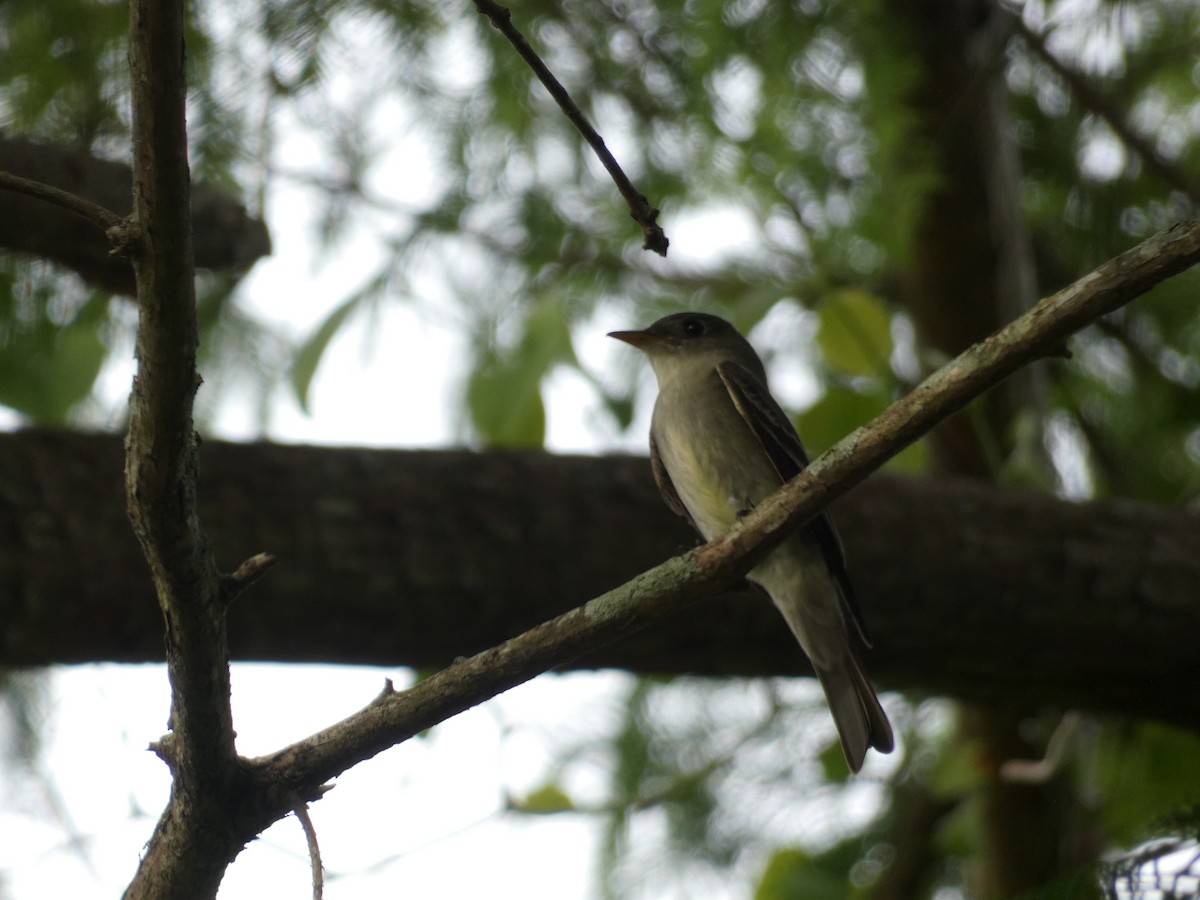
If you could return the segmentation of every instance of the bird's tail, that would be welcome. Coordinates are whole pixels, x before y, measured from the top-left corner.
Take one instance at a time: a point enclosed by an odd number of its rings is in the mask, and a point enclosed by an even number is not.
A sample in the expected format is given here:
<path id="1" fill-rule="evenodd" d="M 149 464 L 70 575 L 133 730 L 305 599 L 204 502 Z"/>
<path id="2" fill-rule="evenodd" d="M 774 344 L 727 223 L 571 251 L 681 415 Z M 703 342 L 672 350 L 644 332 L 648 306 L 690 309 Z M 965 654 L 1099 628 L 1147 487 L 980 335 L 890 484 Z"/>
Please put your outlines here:
<path id="1" fill-rule="evenodd" d="M 894 735 L 890 724 L 852 649 L 847 646 L 846 650 L 834 664 L 826 668 L 814 667 L 836 725 L 845 755 L 851 770 L 856 773 L 860 770 L 868 748 L 873 747 L 881 753 L 888 753 L 894 748 Z"/>
<path id="2" fill-rule="evenodd" d="M 895 746 L 892 728 L 857 658 L 857 636 L 844 611 L 843 589 L 834 578 L 818 547 L 802 542 L 794 542 L 776 551 L 748 574 L 749 580 L 766 591 L 807 655 L 822 686 L 837 728 L 848 764 L 856 774 L 860 769 L 869 747 L 888 754 Z"/>

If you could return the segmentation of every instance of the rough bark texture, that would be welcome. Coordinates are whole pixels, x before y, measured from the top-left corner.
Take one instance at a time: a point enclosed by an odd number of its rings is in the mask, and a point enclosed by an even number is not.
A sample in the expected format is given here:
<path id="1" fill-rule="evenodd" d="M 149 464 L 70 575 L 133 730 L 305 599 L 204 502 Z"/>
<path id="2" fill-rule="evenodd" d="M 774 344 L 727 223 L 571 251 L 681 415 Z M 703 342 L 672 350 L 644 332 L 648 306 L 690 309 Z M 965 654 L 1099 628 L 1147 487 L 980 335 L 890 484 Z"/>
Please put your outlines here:
<path id="1" fill-rule="evenodd" d="M 687 527 L 665 510 L 654 489 L 645 458 L 558 457 L 537 453 L 408 452 L 204 443 L 200 513 L 213 535 L 218 561 L 229 570 L 255 549 L 276 553 L 281 564 L 230 613 L 234 658 L 441 666 L 577 605 L 695 543 Z M 873 677 L 886 687 L 920 689 L 963 697 L 1082 707 L 1200 725 L 1200 696 L 1177 688 L 1200 678 L 1193 636 L 1200 627 L 1200 516 L 1119 503 L 1074 504 L 1031 493 L 1002 491 L 968 483 L 875 476 L 835 506 L 854 580 L 877 646 L 868 660 Z M 29 431 L 0 437 L 0 506 L 1 664 L 19 666 L 104 659 L 138 661 L 163 659 L 161 623 L 115 479 L 122 453 L 117 438 Z M 664 673 L 767 675 L 805 673 L 805 663 L 770 604 L 747 592 L 702 602 L 681 618 L 594 653 L 579 665 Z"/>
<path id="2" fill-rule="evenodd" d="M 131 397 L 125 461 L 125 484 L 128 515 L 150 570 L 164 624 L 167 668 L 172 690 L 170 732 L 158 742 L 158 753 L 172 769 L 172 793 L 125 895 L 129 900 L 214 898 L 226 868 L 252 835 L 238 829 L 234 814 L 244 793 L 243 768 L 234 749 L 225 611 L 230 596 L 201 527 L 196 507 L 198 438 L 193 429 L 193 398 L 199 382 L 195 366 L 198 341 L 185 113 L 186 92 L 183 0 L 134 0 L 130 4 L 130 58 L 133 134 L 133 202 L 136 249 L 133 255 L 139 319 L 135 353 L 139 364 Z"/>
<path id="3" fill-rule="evenodd" d="M 94 225 L 60 207 L 8 191 L 0 193 L 0 247 L 55 261 L 75 271 L 89 283 L 105 290 L 130 295 L 135 293 L 133 266 L 128 258 L 110 255 L 108 240 Z M 121 216 L 131 212 L 132 172 L 128 165 L 96 158 L 84 152 L 11 137 L 0 137 L 0 169 L 80 195 Z M 246 271 L 259 258 L 270 253 L 271 245 L 265 223 L 249 216 L 240 202 L 214 187 L 199 184 L 192 192 L 192 213 L 196 264 L 199 268 L 236 274 Z"/>

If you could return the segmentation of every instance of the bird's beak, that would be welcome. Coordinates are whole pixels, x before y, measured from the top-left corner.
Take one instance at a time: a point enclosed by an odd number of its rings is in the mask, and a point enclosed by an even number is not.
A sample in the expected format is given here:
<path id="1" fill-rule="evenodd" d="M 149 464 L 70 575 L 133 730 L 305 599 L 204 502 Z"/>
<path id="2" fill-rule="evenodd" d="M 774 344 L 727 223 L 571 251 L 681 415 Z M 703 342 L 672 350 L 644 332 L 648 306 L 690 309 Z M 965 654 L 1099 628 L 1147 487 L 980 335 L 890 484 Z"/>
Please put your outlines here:
<path id="1" fill-rule="evenodd" d="M 620 340 L 640 349 L 646 348 L 662 340 L 664 335 L 647 330 L 638 331 L 617 331 L 609 333 L 607 336 Z"/>

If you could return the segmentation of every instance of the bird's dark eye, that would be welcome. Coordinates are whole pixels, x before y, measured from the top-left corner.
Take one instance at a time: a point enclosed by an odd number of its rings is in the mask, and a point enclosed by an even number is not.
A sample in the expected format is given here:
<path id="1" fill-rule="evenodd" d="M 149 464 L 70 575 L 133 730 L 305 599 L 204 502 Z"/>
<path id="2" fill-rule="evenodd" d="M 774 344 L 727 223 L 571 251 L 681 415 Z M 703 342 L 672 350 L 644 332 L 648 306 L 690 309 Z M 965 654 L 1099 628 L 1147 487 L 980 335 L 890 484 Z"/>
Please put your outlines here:
<path id="1" fill-rule="evenodd" d="M 697 318 L 693 318 L 685 321 L 683 325 L 683 331 L 687 336 L 694 337 L 704 334 L 706 329 L 703 321 Z"/>

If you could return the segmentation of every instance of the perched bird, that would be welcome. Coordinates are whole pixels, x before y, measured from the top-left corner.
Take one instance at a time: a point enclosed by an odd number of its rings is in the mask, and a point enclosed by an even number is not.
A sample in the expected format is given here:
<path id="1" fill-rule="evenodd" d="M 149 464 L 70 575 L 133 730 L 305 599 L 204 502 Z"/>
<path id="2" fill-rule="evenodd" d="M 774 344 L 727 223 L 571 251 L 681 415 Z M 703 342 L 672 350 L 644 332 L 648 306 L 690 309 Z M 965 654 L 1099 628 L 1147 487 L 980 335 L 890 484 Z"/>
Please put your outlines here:
<path id="1" fill-rule="evenodd" d="M 639 331 L 617 331 L 609 335 L 642 350 L 652 363 L 659 389 L 650 430 L 650 452 L 653 475 L 666 504 L 708 540 L 728 532 L 740 517 L 806 467 L 809 459 L 789 419 L 769 393 L 764 367 L 754 349 L 730 323 L 711 314 L 681 313 L 670 315 Z M 808 656 L 825 693 L 851 770 L 859 771 L 869 746 L 887 754 L 894 746 L 893 730 L 859 662 L 856 645 L 870 646 L 849 582 L 841 541 L 824 512 L 781 542 L 746 578 L 766 591 Z"/>

